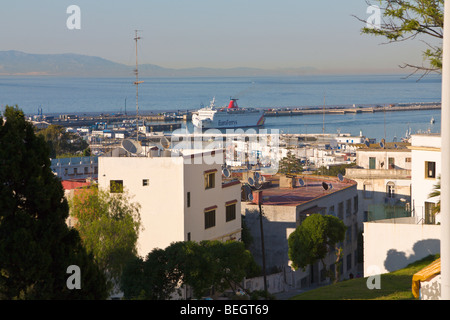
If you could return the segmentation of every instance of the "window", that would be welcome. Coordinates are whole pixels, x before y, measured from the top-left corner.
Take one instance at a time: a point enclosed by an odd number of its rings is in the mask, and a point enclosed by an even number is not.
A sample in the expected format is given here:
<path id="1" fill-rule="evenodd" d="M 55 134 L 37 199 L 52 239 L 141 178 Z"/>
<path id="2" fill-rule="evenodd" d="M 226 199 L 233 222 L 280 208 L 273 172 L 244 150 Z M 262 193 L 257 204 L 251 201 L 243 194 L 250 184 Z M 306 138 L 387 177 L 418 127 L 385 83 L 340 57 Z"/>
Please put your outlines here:
<path id="1" fill-rule="evenodd" d="M 187 234 L 187 241 L 191 241 L 191 234 L 189 231 Z"/>
<path id="2" fill-rule="evenodd" d="M 353 206 L 353 213 L 356 214 L 357 214 L 358 210 L 358 196 L 356 196 L 354 197 Z"/>
<path id="3" fill-rule="evenodd" d="M 210 172 L 212 173 L 205 173 L 204 178 L 205 176 L 205 189 L 210 189 L 215 187 L 215 172 Z"/>
<path id="4" fill-rule="evenodd" d="M 369 169 L 376 169 L 376 158 L 374 157 L 369 157 Z"/>
<path id="5" fill-rule="evenodd" d="M 347 271 L 349 271 L 351 269 L 352 265 L 352 254 L 348 254 L 346 258 L 347 259 L 346 263 L 347 267 Z"/>
<path id="6" fill-rule="evenodd" d="M 350 216 L 351 214 L 351 199 L 347 199 L 346 202 L 346 216 Z"/>
<path id="7" fill-rule="evenodd" d="M 84 174 L 88 174 L 90 172 L 88 170 L 90 169 L 88 167 L 84 167 Z"/>
<path id="8" fill-rule="evenodd" d="M 191 196 L 190 192 L 187 192 L 187 207 L 189 208 L 191 204 Z"/>
<path id="9" fill-rule="evenodd" d="M 336 216 L 335 215 L 335 209 L 334 205 L 330 207 L 328 213 L 330 215 Z"/>
<path id="10" fill-rule="evenodd" d="M 75 175 L 78 174 L 78 168 L 74 168 L 73 171 Z"/>
<path id="11" fill-rule="evenodd" d="M 344 215 L 344 203 L 342 202 L 341 201 L 338 205 L 338 217 L 339 219 L 343 219 Z"/>
<path id="12" fill-rule="evenodd" d="M 232 203 L 234 204 L 227 205 L 226 208 L 226 222 L 228 222 L 236 219 L 236 203 Z"/>
<path id="13" fill-rule="evenodd" d="M 388 165 L 389 169 L 395 169 L 395 159 L 393 157 L 389 157 L 388 160 Z"/>
<path id="14" fill-rule="evenodd" d="M 389 198 L 395 198 L 395 183 L 391 181 L 387 183 L 386 188 L 386 196 Z"/>
<path id="15" fill-rule="evenodd" d="M 110 180 L 110 193 L 123 193 L 123 180 Z"/>
<path id="16" fill-rule="evenodd" d="M 408 157 L 406 158 L 405 159 L 406 164 L 407 163 L 411 163 L 411 159 L 412 158 Z"/>
<path id="17" fill-rule="evenodd" d="M 436 163 L 434 162 L 430 162 L 426 161 L 425 164 L 425 178 L 432 178 L 432 179 L 436 178 Z"/>
<path id="18" fill-rule="evenodd" d="M 425 202 L 425 223 L 428 224 L 435 224 L 435 216 L 434 211 L 433 213 L 435 207 L 435 203 L 427 202 Z"/>
<path id="19" fill-rule="evenodd" d="M 365 182 L 363 186 L 363 194 L 365 199 L 369 199 L 373 197 L 373 187 L 371 183 L 369 182 Z"/>
<path id="20" fill-rule="evenodd" d="M 149 186 L 149 179 L 143 179 L 142 181 L 142 185 L 145 186 Z"/>
<path id="21" fill-rule="evenodd" d="M 208 210 L 210 211 L 205 211 L 204 215 L 205 221 L 205 229 L 207 229 L 215 226 L 215 218 L 216 210 Z"/>

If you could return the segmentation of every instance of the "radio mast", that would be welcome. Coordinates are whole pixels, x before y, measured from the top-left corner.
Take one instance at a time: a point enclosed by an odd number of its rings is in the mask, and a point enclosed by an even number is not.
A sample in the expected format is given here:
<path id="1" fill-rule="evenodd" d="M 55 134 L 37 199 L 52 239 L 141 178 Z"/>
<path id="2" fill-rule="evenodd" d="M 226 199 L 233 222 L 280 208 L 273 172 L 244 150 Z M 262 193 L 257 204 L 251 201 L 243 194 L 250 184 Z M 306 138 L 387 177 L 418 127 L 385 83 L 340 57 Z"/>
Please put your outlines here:
<path id="1" fill-rule="evenodd" d="M 139 81 L 138 74 L 138 48 L 137 44 L 139 39 L 141 39 L 138 35 L 139 30 L 135 30 L 135 35 L 134 39 L 136 44 L 136 68 L 134 71 L 136 76 L 136 80 L 133 85 L 136 85 L 136 141 L 139 141 L 139 115 L 138 96 L 138 88 L 139 84 L 143 83 L 145 81 Z"/>

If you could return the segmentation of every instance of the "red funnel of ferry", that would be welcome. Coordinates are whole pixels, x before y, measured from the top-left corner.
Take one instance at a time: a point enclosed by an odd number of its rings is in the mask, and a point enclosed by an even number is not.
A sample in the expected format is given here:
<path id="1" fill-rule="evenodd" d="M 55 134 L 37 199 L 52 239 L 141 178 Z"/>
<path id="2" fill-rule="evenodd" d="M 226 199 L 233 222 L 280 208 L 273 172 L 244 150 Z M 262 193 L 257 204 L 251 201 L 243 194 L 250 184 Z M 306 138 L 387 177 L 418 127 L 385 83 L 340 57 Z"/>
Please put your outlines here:
<path id="1" fill-rule="evenodd" d="M 228 108 L 231 109 L 238 108 L 237 102 L 235 102 L 239 99 L 231 99 L 229 103 L 229 104 Z"/>

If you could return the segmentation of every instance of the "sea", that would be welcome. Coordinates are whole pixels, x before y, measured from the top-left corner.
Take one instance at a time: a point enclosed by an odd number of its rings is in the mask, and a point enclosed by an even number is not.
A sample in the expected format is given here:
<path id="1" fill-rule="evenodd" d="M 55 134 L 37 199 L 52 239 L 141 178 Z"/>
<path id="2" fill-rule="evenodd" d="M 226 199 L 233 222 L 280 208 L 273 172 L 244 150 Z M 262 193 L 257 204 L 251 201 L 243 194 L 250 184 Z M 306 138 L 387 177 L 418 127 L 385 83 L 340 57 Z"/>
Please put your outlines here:
<path id="1" fill-rule="evenodd" d="M 227 105 L 230 98 L 237 98 L 240 107 L 268 108 L 303 108 L 307 107 L 328 108 L 339 106 L 385 106 L 391 104 L 430 103 L 441 103 L 441 75 L 431 74 L 420 79 L 416 76 L 409 77 L 405 74 L 386 74 L 384 75 L 314 75 L 290 76 L 221 77 L 147 78 L 140 79 L 143 83 L 139 85 L 138 100 L 139 114 L 153 114 L 191 110 L 207 106 L 214 97 L 217 106 Z M 43 76 L 0 76 L 0 105 L 2 110 L 7 105 L 17 105 L 28 115 L 37 115 L 41 109 L 44 115 L 74 114 L 83 115 L 106 113 L 112 114 L 117 113 L 136 114 L 136 87 L 133 78 L 94 78 Z M 348 133 L 354 135 L 361 135 L 379 140 L 398 141 L 408 133 L 432 132 L 439 133 L 441 126 L 441 110 L 416 111 L 382 112 L 350 114 L 323 114 L 296 116 L 267 117 L 264 129 L 277 130 L 281 133 L 323 133 Z M 189 122 L 181 124 L 186 130 L 193 131 L 193 125 Z"/>

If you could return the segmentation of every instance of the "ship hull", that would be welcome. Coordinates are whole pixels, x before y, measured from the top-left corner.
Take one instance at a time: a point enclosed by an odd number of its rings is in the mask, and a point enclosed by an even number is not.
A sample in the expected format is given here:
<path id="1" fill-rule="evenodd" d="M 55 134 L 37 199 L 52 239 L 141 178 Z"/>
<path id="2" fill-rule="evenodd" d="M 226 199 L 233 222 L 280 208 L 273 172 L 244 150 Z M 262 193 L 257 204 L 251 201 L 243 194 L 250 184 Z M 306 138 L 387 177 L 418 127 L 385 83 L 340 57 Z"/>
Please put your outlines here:
<path id="1" fill-rule="evenodd" d="M 253 127 L 258 127 L 264 125 L 265 119 L 263 111 L 255 111 L 251 112 L 248 112 L 232 114 L 228 113 L 215 113 L 209 117 L 201 116 L 195 113 L 192 118 L 192 122 L 195 127 L 205 129 L 213 129 L 211 128 L 220 129 L 234 128 Z"/>

